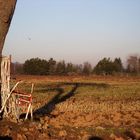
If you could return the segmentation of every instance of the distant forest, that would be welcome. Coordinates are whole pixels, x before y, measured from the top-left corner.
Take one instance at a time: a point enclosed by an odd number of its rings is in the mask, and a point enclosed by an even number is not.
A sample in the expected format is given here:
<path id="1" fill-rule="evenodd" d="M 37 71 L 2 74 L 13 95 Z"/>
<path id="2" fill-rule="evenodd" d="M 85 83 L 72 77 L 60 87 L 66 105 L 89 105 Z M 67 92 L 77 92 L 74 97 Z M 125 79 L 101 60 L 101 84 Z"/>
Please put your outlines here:
<path id="1" fill-rule="evenodd" d="M 139 75 L 140 73 L 140 57 L 138 56 L 129 56 L 129 58 L 127 60 L 127 65 L 124 69 L 121 58 L 116 58 L 113 60 L 112 60 L 109 58 L 104 58 L 98 62 L 96 66 L 94 67 L 88 62 L 86 62 L 82 64 L 77 65 L 70 63 L 66 63 L 64 60 L 59 62 L 51 58 L 48 60 L 37 58 L 32 58 L 28 60 L 25 61 L 24 64 L 18 63 L 19 62 L 13 63 L 11 63 L 11 74 L 18 74 L 37 75 L 89 75 L 93 74 L 102 75 L 111 75 L 126 74 Z"/>

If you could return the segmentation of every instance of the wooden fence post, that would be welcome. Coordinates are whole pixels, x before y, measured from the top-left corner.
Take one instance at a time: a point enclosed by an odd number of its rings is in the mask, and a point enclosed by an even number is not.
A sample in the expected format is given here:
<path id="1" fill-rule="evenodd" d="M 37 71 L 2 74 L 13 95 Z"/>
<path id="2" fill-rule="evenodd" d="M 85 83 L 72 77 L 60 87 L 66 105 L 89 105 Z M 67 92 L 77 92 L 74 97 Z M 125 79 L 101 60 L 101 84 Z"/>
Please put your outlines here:
<path id="1" fill-rule="evenodd" d="M 10 59 L 9 57 L 3 56 L 1 62 L 1 99 L 2 105 L 3 107 L 6 100 L 7 99 L 10 92 Z M 8 104 L 7 106 L 6 104 L 3 110 L 3 117 L 8 117 L 8 114 L 10 110 L 10 108 L 8 108 Z M 9 103 L 10 105 L 10 102 Z"/>

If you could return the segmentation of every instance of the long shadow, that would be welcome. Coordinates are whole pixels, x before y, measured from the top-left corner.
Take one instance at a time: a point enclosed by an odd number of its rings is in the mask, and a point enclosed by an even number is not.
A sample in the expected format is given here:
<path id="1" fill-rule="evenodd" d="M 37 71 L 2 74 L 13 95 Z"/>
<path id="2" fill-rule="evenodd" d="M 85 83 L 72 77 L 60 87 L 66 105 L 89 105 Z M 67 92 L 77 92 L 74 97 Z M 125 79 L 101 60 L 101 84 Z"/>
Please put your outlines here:
<path id="1" fill-rule="evenodd" d="M 64 89 L 58 86 L 57 88 L 51 90 L 55 90 L 57 91 L 57 94 L 46 104 L 40 108 L 34 111 L 34 115 L 37 116 L 35 115 L 39 116 L 37 115 L 41 116 L 50 115 L 51 112 L 55 109 L 55 105 L 57 104 L 65 101 L 69 98 L 73 96 L 78 87 L 78 84 L 72 84 L 74 85 L 70 92 L 69 92 L 64 96 L 61 95 L 64 93 Z M 48 89 L 50 90 L 52 89 Z"/>
<path id="2" fill-rule="evenodd" d="M 103 140 L 101 137 L 93 136 L 92 136 L 87 140 Z"/>
<path id="3" fill-rule="evenodd" d="M 65 101 L 74 95 L 76 90 L 77 90 L 78 87 L 87 86 L 89 86 L 101 88 L 108 88 L 109 86 L 108 84 L 102 83 L 88 83 L 74 82 L 76 83 L 70 82 L 63 82 L 65 83 L 61 82 L 63 83 L 57 83 L 59 84 L 55 85 L 55 87 L 47 89 L 46 91 L 57 91 L 57 94 L 47 103 L 45 105 L 34 111 L 34 113 L 35 119 L 37 115 L 37 118 L 42 116 L 49 115 L 50 115 L 51 112 L 55 109 L 55 105 L 57 104 Z M 63 92 L 64 94 L 64 89 L 61 87 L 66 85 L 70 85 L 74 87 L 67 93 L 68 94 L 62 96 Z"/>
<path id="4" fill-rule="evenodd" d="M 62 82 L 58 84 L 62 86 L 63 85 L 72 85 L 76 84 L 74 85 L 78 84 L 80 86 L 88 86 L 102 88 L 108 88 L 109 86 L 109 84 L 104 83 L 100 83 L 86 82 Z"/>
<path id="5" fill-rule="evenodd" d="M 12 138 L 8 136 L 0 136 L 0 140 L 12 140 Z"/>

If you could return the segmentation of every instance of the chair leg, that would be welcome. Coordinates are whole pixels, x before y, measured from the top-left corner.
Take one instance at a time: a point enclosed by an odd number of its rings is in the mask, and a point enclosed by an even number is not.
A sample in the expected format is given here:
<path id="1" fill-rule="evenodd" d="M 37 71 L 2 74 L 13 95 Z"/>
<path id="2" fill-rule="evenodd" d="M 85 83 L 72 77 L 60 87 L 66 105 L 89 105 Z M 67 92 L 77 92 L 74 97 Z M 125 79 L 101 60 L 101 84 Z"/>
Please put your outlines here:
<path id="1" fill-rule="evenodd" d="M 26 115 L 25 120 L 27 120 L 29 112 L 31 107 L 31 102 L 28 107 Z"/>
<path id="2" fill-rule="evenodd" d="M 32 104 L 31 107 L 30 111 L 31 115 L 31 120 L 33 120 L 33 113 Z"/>

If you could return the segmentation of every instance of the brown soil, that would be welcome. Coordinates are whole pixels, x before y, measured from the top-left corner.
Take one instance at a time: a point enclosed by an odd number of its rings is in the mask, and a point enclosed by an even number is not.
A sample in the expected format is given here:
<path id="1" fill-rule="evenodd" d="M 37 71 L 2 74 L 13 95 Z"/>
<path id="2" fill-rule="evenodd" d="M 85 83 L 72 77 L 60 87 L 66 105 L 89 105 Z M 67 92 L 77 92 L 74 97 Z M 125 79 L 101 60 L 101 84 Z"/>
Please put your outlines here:
<path id="1" fill-rule="evenodd" d="M 34 121 L 32 122 L 28 120 L 29 121 L 18 122 L 20 123 L 13 122 L 6 120 L 1 120 L 0 123 L 0 139 L 6 139 L 8 138 L 14 140 L 30 140 L 59 139 L 70 139 L 74 140 L 81 139 L 86 140 L 91 139 L 90 137 L 92 136 L 97 136 L 98 134 L 98 138 L 94 137 L 93 140 L 98 140 L 99 137 L 105 140 L 121 140 L 130 138 L 132 139 L 136 139 L 138 140 L 140 137 L 140 111 L 132 110 L 133 109 L 127 111 L 120 111 L 120 109 L 117 110 L 113 109 L 113 105 L 110 108 L 110 110 L 106 110 L 106 108 L 105 108 L 101 110 L 97 110 L 95 111 L 94 109 L 90 110 L 90 105 L 98 107 L 101 106 L 101 108 L 107 104 L 109 104 L 105 102 L 101 104 L 94 102 L 93 104 L 92 102 L 80 101 L 77 102 L 75 98 L 71 98 L 66 101 L 55 106 L 55 108 L 49 115 L 35 114 L 34 117 Z M 89 105 L 89 109 L 85 106 Z M 133 104 L 131 101 L 130 106 Z M 86 107 L 85 111 L 84 107 Z M 135 107 L 132 108 L 134 109 Z"/>
<path id="2" fill-rule="evenodd" d="M 63 140 L 118 140 L 140 140 L 140 101 L 135 99 L 133 100 L 103 100 L 103 101 L 96 99 L 94 100 L 87 96 L 81 99 L 80 99 L 73 96 L 66 99 L 61 102 L 56 101 L 56 96 L 54 102 L 50 102 L 49 104 L 46 104 L 46 100 L 42 98 L 39 102 L 35 103 L 36 109 L 39 105 L 44 106 L 34 112 L 34 121 L 27 120 L 29 121 L 22 121 L 22 118 L 19 123 L 6 120 L 0 120 L 0 139 L 7 140 L 48 140 L 46 139 L 54 140 L 58 139 Z M 136 80 L 131 80 L 134 82 Z"/>

